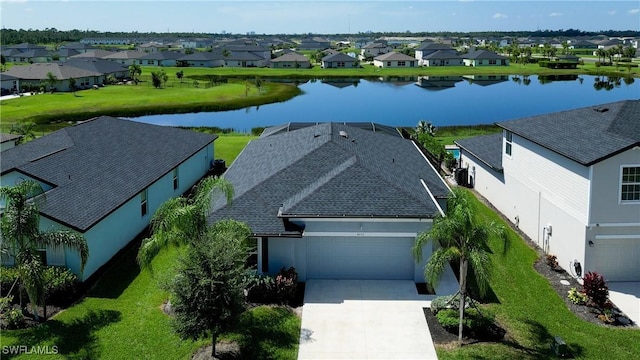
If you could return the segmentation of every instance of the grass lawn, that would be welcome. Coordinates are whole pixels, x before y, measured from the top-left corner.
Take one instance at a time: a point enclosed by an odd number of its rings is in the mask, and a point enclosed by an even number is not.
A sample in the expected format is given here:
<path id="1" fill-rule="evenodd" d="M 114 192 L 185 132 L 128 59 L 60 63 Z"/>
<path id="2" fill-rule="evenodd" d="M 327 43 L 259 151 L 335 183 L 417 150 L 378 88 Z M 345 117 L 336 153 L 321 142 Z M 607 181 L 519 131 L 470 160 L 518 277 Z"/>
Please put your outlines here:
<path id="1" fill-rule="evenodd" d="M 46 356 L 51 359 L 189 359 L 194 351 L 207 343 L 209 339 L 194 342 L 181 340 L 172 330 L 169 319 L 159 308 L 168 295 L 158 287 L 179 254 L 177 249 L 171 249 L 161 252 L 153 262 L 154 276 L 147 270 L 141 271 L 134 259 L 138 249 L 134 246 L 102 277 L 84 299 L 38 327 L 24 330 L 3 331 L 0 337 L 0 346 L 18 345 L 35 346 L 57 346 L 59 354 Z M 251 309 L 243 314 L 236 329 L 221 337 L 238 341 L 243 353 L 254 359 L 296 359 L 300 326 L 300 319 L 291 311 L 281 308 L 264 306 Z M 223 135 L 215 142 L 216 156 L 224 158 L 229 164 L 252 137 L 243 135 Z M 35 358 L 31 355 L 18 356 L 3 354 L 1 359 L 22 358 Z"/>
<path id="2" fill-rule="evenodd" d="M 38 124 L 61 121 L 82 120 L 101 115 L 122 116 L 133 116 L 187 112 L 228 110 L 286 100 L 300 93 L 299 89 L 293 86 L 273 83 L 266 84 L 260 92 L 255 86 L 248 87 L 242 82 L 232 82 L 208 88 L 201 86 L 197 88 L 189 86 L 180 87 L 176 86 L 157 89 L 144 82 L 137 85 L 113 85 L 94 90 L 79 91 L 75 94 L 62 92 L 41 94 L 3 101 L 0 101 L 3 131 L 15 122 L 34 122 Z"/>
<path id="3" fill-rule="evenodd" d="M 538 254 L 510 229 L 511 247 L 506 255 L 502 256 L 502 247 L 496 241 L 490 245 L 493 252 L 491 258 L 494 270 L 490 283 L 496 299 L 486 306 L 495 314 L 497 319 L 507 330 L 508 340 L 499 344 L 478 344 L 465 346 L 459 349 L 438 349 L 439 359 L 536 359 L 552 357 L 549 347 L 552 337 L 558 335 L 564 339 L 575 357 L 583 359 L 628 359 L 637 358 L 640 353 L 640 329 L 616 329 L 600 326 L 583 321 L 571 313 L 546 280 L 534 270 L 533 264 Z M 499 216 L 482 204 L 478 204 L 481 217 L 493 220 L 503 221 Z"/>
<path id="4" fill-rule="evenodd" d="M 435 138 L 444 145 L 453 145 L 455 140 L 459 140 L 461 139 L 494 133 L 503 131 L 498 126 L 492 125 L 473 125 L 469 126 L 453 126 L 441 127 L 436 129 Z"/>

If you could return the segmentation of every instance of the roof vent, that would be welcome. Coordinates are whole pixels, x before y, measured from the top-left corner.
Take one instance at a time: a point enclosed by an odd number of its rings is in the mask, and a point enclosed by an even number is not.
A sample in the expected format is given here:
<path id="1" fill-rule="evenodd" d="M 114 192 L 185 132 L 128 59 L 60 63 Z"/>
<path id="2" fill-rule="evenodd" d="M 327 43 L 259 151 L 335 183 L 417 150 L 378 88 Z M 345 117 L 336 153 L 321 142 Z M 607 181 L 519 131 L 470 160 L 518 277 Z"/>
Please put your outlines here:
<path id="1" fill-rule="evenodd" d="M 607 112 L 609 109 L 605 107 L 596 107 L 598 108 L 594 108 L 594 111 L 602 113 Z"/>
<path id="2" fill-rule="evenodd" d="M 339 134 L 341 137 L 348 138 L 348 135 L 346 131 L 341 131 L 343 130 L 339 131 Z"/>

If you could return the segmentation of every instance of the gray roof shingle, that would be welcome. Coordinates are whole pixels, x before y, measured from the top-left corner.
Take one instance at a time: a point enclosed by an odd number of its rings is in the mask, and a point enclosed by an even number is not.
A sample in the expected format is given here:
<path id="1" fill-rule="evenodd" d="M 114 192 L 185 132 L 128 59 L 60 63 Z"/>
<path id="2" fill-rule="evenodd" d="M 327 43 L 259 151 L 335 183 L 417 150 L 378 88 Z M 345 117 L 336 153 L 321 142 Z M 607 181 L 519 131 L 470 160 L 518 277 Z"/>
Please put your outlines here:
<path id="1" fill-rule="evenodd" d="M 256 235 L 300 235 L 300 229 L 292 229 L 287 219 L 298 217 L 332 217 L 433 218 L 438 212 L 438 208 L 420 181 L 422 179 L 436 198 L 445 198 L 450 191 L 440 176 L 430 166 L 412 142 L 400 137 L 335 123 L 323 123 L 287 131 L 275 131 L 250 143 L 223 176 L 234 184 L 235 196 L 231 206 L 216 201 L 210 221 L 229 218 L 247 222 Z M 286 127 L 276 127 L 281 130 Z"/>
<path id="2" fill-rule="evenodd" d="M 16 147 L 5 150 L 2 154 L 1 170 L 3 175 L 15 170 L 50 184 L 54 187 L 46 193 L 47 202 L 40 209 L 41 214 L 79 231 L 84 232 L 164 175 L 215 140 L 215 136 L 175 128 L 152 125 L 116 118 L 103 116 L 55 132 Z"/>
<path id="3" fill-rule="evenodd" d="M 498 123 L 497 125 L 513 133 L 584 165 L 589 166 L 640 144 L 640 100 L 627 100 L 554 113 Z"/>
<path id="4" fill-rule="evenodd" d="M 485 135 L 465 139 L 457 140 L 454 142 L 464 151 L 468 153 L 497 171 L 502 171 L 502 153 L 503 137 L 502 133 L 497 133 L 493 134 Z"/>

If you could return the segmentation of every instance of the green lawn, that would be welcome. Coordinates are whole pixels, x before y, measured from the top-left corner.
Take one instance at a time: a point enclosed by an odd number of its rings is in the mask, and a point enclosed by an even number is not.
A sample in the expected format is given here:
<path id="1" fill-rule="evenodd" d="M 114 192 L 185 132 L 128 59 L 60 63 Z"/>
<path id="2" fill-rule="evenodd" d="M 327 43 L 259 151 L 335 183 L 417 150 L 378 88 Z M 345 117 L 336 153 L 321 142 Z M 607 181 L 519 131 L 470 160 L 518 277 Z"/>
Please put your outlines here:
<path id="1" fill-rule="evenodd" d="M 128 250 L 121 259 L 108 270 L 83 300 L 36 328 L 12 331 L 3 331 L 0 337 L 0 346 L 18 345 L 35 346 L 57 346 L 59 354 L 46 357 L 53 359 L 189 359 L 194 351 L 211 340 L 194 341 L 182 341 L 172 330 L 169 319 L 159 308 L 168 295 L 158 287 L 168 273 L 178 254 L 178 250 L 172 249 L 161 252 L 153 262 L 154 276 L 147 270 L 140 271 L 135 259 L 137 247 Z M 252 309 L 243 314 L 236 329 L 221 337 L 237 341 L 249 359 L 296 359 L 299 339 L 300 319 L 288 309 L 264 306 Z M 255 137 L 243 135 L 223 135 L 216 142 L 216 156 L 224 158 L 229 165 L 248 141 Z M 21 359 L 34 358 L 32 354 L 15 357 Z M 10 359 L 16 356 L 3 354 L 1 359 Z"/>
<path id="2" fill-rule="evenodd" d="M 157 89 L 144 82 L 137 85 L 113 85 L 94 90 L 85 90 L 74 93 L 49 93 L 23 97 L 18 99 L 5 100 L 0 102 L 3 129 L 17 122 L 34 122 L 38 124 L 61 121 L 78 120 L 85 120 L 91 117 L 103 115 L 120 116 L 133 116 L 187 112 L 230 110 L 267 103 L 283 101 L 300 94 L 300 90 L 294 86 L 272 83 L 267 84 L 259 91 L 254 85 L 247 88 L 244 82 L 233 82 L 208 88 L 203 85 L 196 88 L 189 86 L 174 86 L 161 89 Z"/>
<path id="3" fill-rule="evenodd" d="M 471 126 L 453 126 L 441 127 L 436 129 L 435 137 L 442 145 L 453 145 L 455 140 L 456 140 L 499 132 L 502 132 L 500 127 L 493 125 L 473 125 Z"/>
<path id="4" fill-rule="evenodd" d="M 507 329 L 507 340 L 500 344 L 475 344 L 452 350 L 438 349 L 439 359 L 538 359 L 551 357 L 549 345 L 553 336 L 559 335 L 566 341 L 575 357 L 582 359 L 628 359 L 637 358 L 640 353 L 640 329 L 614 329 L 592 324 L 579 319 L 570 311 L 545 279 L 532 268 L 538 254 L 513 232 L 509 230 L 512 245 L 506 256 L 502 255 L 502 247 L 496 242 L 491 243 L 492 254 L 491 258 L 494 269 L 490 284 L 495 297 L 487 306 L 496 316 L 501 325 Z M 482 204 L 478 204 L 481 217 L 493 220 L 503 221 L 499 216 Z"/>

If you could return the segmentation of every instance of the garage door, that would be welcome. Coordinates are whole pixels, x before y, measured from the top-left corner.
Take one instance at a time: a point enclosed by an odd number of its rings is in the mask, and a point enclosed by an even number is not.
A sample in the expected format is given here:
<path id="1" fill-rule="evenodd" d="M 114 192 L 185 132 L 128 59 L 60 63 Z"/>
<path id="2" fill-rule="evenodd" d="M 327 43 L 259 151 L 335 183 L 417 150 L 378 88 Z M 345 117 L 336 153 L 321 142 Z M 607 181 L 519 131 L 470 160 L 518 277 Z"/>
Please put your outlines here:
<path id="1" fill-rule="evenodd" d="M 594 266 L 594 270 L 604 276 L 607 281 L 640 281 L 640 238 L 627 238 L 619 239 L 611 238 L 598 240 L 596 239 Z"/>
<path id="2" fill-rule="evenodd" d="M 325 237 L 309 237 L 307 241 L 307 278 L 314 279 L 414 279 L 414 262 L 411 251 L 414 239 L 408 238 L 382 238 L 360 237 L 337 238 Z"/>

